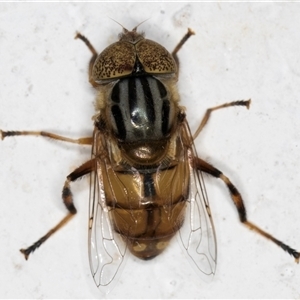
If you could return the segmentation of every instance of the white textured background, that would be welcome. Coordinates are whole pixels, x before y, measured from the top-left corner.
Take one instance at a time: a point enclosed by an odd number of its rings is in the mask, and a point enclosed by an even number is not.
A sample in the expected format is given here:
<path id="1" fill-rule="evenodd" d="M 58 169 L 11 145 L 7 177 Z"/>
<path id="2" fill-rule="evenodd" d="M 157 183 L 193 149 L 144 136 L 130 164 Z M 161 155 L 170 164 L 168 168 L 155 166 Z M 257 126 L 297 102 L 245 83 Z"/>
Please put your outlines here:
<path id="1" fill-rule="evenodd" d="M 180 52 L 181 68 L 179 88 L 191 127 L 195 129 L 206 108 L 232 100 L 252 98 L 252 109 L 232 108 L 216 112 L 196 143 L 199 154 L 225 172 L 239 188 L 244 197 L 250 219 L 290 245 L 300 249 L 300 69 L 299 3 L 76 3 L 0 3 L 0 128 L 14 130 L 47 130 L 73 137 L 88 136 L 92 130 L 93 101 L 94 93 L 87 80 L 87 69 L 90 53 L 83 43 L 73 39 L 76 29 L 87 36 L 99 51 L 115 41 L 121 29 L 109 16 L 130 29 L 140 22 L 150 17 L 140 28 L 149 37 L 171 50 L 190 26 L 198 34 L 191 38 Z M 0 141 L 0 298 L 101 298 L 90 274 L 87 252 L 88 178 L 72 185 L 79 214 L 70 223 L 33 254 L 27 263 L 17 249 L 30 245 L 65 215 L 66 211 L 60 198 L 61 190 L 65 177 L 77 166 L 89 158 L 89 149 L 33 137 L 18 137 Z M 279 248 L 240 225 L 226 188 L 216 180 L 208 178 L 207 183 L 218 238 L 218 266 L 216 276 L 211 284 L 201 281 L 190 266 L 176 242 L 166 253 L 151 261 L 145 262 L 132 258 L 128 260 L 120 281 L 107 298 L 300 298 L 300 266 Z"/>

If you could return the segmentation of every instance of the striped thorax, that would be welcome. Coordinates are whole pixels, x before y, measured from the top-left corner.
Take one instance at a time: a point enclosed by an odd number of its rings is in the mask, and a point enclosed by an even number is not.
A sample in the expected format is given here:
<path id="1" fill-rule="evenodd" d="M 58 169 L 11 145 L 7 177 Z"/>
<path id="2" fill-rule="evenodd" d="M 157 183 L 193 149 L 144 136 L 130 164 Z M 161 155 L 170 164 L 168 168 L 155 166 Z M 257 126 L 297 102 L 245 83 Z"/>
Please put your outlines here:
<path id="1" fill-rule="evenodd" d="M 172 55 L 161 45 L 153 41 L 144 38 L 143 34 L 137 33 L 136 28 L 131 31 L 124 29 L 119 41 L 109 46 L 97 57 L 92 70 L 92 79 L 97 85 L 99 92 L 97 106 L 100 111 L 100 119 L 98 123 L 106 126 L 99 129 L 106 131 L 108 135 L 114 137 L 117 145 L 123 151 L 123 155 L 132 165 L 155 165 L 166 156 L 170 136 L 177 124 L 177 116 L 179 112 L 177 104 L 179 97 L 176 89 L 177 71 L 177 65 Z"/>

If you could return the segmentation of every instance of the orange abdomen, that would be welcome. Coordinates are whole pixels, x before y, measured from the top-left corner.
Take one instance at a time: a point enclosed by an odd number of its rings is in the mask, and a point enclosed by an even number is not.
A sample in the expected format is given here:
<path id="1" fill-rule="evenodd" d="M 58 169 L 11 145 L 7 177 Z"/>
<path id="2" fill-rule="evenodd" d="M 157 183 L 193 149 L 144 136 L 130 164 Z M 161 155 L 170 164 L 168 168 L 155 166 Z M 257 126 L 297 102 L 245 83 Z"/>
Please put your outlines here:
<path id="1" fill-rule="evenodd" d="M 161 253 L 166 247 L 171 239 L 182 225 L 184 219 L 186 202 L 189 190 L 188 171 L 188 165 L 184 162 L 179 162 L 178 164 L 162 171 L 158 169 L 152 173 L 143 173 L 135 170 L 134 172 L 116 172 L 111 168 L 102 173 L 107 206 L 110 211 L 111 222 L 114 230 L 122 236 L 132 254 L 142 259 L 150 259 Z"/>

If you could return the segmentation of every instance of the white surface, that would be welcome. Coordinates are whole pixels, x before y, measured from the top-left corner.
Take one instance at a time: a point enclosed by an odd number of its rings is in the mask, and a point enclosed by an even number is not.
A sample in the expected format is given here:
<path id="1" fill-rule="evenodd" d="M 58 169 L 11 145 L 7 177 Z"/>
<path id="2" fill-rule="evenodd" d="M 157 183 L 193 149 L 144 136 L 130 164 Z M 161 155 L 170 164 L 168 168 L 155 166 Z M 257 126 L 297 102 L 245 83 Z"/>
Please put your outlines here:
<path id="1" fill-rule="evenodd" d="M 99 51 L 115 41 L 121 29 L 109 16 L 130 29 L 140 22 L 150 17 L 140 28 L 151 39 L 155 40 L 171 50 L 190 26 L 197 32 L 180 52 L 181 70 L 179 88 L 191 127 L 195 129 L 206 108 L 232 100 L 252 98 L 251 110 L 232 108 L 214 113 L 209 123 L 196 142 L 198 153 L 226 173 L 238 187 L 245 199 L 249 219 L 300 251 L 300 150 L 300 65 L 299 4 L 295 3 L 124 3 L 47 3 L 0 3 L 0 9 L 1 81 L 0 98 L 0 128 L 14 130 L 47 130 L 74 137 L 89 135 L 92 131 L 93 91 L 87 80 L 87 69 L 90 53 L 83 43 L 73 39 L 76 29 L 87 36 Z M 60 220 L 66 211 L 60 199 L 60 195 L 65 176 L 89 157 L 89 149 L 50 141 L 40 138 L 18 137 L 0 141 L 0 204 L 0 267 L 0 298 L 101 298 L 90 274 L 87 255 L 88 178 L 72 185 L 79 214 L 70 223 L 33 254 L 27 263 L 17 249 L 29 245 Z M 208 284 L 199 279 L 175 243 L 165 254 L 149 262 L 129 258 L 119 283 L 107 298 L 299 298 L 300 266 L 279 248 L 240 225 L 233 205 L 224 186 L 216 180 L 208 179 L 208 190 L 218 238 L 218 264 L 217 273 L 212 283 Z"/>

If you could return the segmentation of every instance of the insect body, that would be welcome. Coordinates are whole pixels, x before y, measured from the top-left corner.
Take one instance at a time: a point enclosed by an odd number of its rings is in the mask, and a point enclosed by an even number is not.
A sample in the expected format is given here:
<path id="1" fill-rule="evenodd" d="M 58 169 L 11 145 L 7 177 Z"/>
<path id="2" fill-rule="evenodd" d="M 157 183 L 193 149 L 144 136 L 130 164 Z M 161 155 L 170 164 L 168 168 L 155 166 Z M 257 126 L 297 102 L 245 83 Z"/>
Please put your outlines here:
<path id="1" fill-rule="evenodd" d="M 207 196 L 201 172 L 207 173 L 222 180 L 228 188 L 239 213 L 240 222 L 278 245 L 299 261 L 299 253 L 247 220 L 246 212 L 241 195 L 228 178 L 214 167 L 197 157 L 193 142 L 207 122 L 212 111 L 223 108 L 236 105 L 249 107 L 250 101 L 237 101 L 221 105 L 208 110 L 193 138 L 190 132 L 183 108 L 179 104 L 179 96 L 176 86 L 178 75 L 178 61 L 177 52 L 193 33 L 190 29 L 171 54 L 159 44 L 147 39 L 134 28 L 131 32 L 124 28 L 119 41 L 111 45 L 98 55 L 94 48 L 85 37 L 78 33 L 75 37 L 83 40 L 93 54 L 90 62 L 89 75 L 90 82 L 97 90 L 95 125 L 93 136 L 74 140 L 46 132 L 10 131 L 0 131 L 3 137 L 18 135 L 39 135 L 79 144 L 92 145 L 92 158 L 67 176 L 62 196 L 69 213 L 60 223 L 30 247 L 21 250 L 27 260 L 29 255 L 55 232 L 71 219 L 76 212 L 69 183 L 91 172 L 89 235 L 89 252 L 91 271 L 98 287 L 110 287 L 129 250 L 134 255 L 142 259 L 154 258 L 164 250 L 174 235 L 178 233 L 183 247 L 202 275 L 211 276 L 215 273 L 216 261 L 216 239 Z"/>
<path id="2" fill-rule="evenodd" d="M 170 53 L 160 45 L 144 38 L 135 31 L 125 32 L 119 41 L 102 52 L 94 63 L 92 77 L 95 82 L 99 84 L 99 90 L 98 105 L 100 113 L 96 120 L 97 136 L 94 141 L 95 145 L 93 154 L 96 160 L 96 168 L 101 176 L 98 182 L 105 192 L 105 199 L 113 229 L 121 235 L 131 252 L 140 258 L 147 259 L 152 258 L 162 252 L 171 238 L 181 226 L 185 209 L 185 202 L 188 197 L 189 186 L 188 173 L 188 155 L 186 146 L 189 142 L 184 124 L 184 114 L 177 104 L 179 99 L 175 86 L 177 74 L 176 62 Z M 126 60 L 119 62 L 120 52 L 125 54 Z M 104 84 L 106 80 L 110 80 L 108 84 Z"/>

